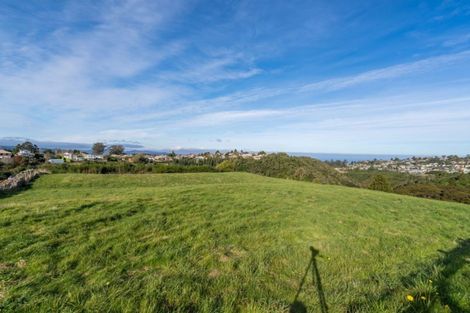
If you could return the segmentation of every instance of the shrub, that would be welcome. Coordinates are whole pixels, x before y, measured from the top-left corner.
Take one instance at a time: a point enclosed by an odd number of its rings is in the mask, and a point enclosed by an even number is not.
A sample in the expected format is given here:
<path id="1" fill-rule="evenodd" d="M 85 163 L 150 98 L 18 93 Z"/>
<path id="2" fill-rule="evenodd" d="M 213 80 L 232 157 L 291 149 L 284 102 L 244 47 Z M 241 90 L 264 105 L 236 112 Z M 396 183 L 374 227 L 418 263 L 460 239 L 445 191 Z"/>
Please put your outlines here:
<path id="1" fill-rule="evenodd" d="M 387 192 L 389 192 L 391 191 L 391 187 L 386 177 L 380 174 L 377 174 L 373 179 L 370 185 L 369 184 L 369 189 Z"/>
<path id="2" fill-rule="evenodd" d="M 223 172 L 227 172 L 234 171 L 235 167 L 233 162 L 230 160 L 225 160 L 216 166 L 216 169 Z"/>

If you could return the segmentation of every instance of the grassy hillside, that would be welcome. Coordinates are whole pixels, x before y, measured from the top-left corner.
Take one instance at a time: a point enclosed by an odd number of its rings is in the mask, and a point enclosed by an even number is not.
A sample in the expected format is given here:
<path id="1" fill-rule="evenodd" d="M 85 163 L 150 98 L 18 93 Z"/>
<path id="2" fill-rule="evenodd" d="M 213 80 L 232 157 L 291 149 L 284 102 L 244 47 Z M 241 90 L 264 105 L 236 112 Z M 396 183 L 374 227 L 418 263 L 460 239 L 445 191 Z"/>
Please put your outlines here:
<path id="1" fill-rule="evenodd" d="M 218 168 L 224 170 L 249 172 L 266 176 L 279 178 L 283 178 L 320 183 L 329 184 L 352 186 L 354 185 L 353 181 L 348 177 L 340 173 L 329 165 L 316 159 L 308 157 L 300 157 L 290 156 L 284 153 L 278 153 L 268 155 L 259 160 L 238 158 L 238 159 L 227 160 L 221 163 Z"/>
<path id="2" fill-rule="evenodd" d="M 317 261 L 323 290 L 330 312 L 422 312 L 426 307 L 436 312 L 463 312 L 469 310 L 470 205 L 421 199 L 360 189 L 276 179 L 244 173 L 200 173 L 195 174 L 123 175 L 96 175 L 62 174 L 42 176 L 28 190 L 0 200 L 0 312 L 7 312 L 249 312 L 288 312 L 306 269 L 310 256 L 308 247 L 312 245 L 321 251 Z M 309 274 L 298 299 L 312 312 L 320 312 L 316 289 Z M 406 300 L 407 295 L 413 296 L 412 302 Z"/>
<path id="3" fill-rule="evenodd" d="M 284 153 L 276 153 L 267 155 L 261 159 L 257 160 L 250 158 L 245 159 L 241 157 L 225 160 L 219 157 L 209 157 L 203 160 L 186 158 L 174 160 L 174 163 L 164 164 L 152 164 L 121 162 L 93 162 L 67 163 L 59 165 L 45 164 L 42 167 L 47 169 L 53 173 L 75 173 L 98 174 L 153 173 L 183 173 L 202 172 L 239 171 L 253 173 L 271 177 L 283 178 L 321 183 L 351 186 L 356 184 L 351 178 L 338 172 L 331 166 L 319 160 L 307 157 L 300 157 L 290 156 Z"/>

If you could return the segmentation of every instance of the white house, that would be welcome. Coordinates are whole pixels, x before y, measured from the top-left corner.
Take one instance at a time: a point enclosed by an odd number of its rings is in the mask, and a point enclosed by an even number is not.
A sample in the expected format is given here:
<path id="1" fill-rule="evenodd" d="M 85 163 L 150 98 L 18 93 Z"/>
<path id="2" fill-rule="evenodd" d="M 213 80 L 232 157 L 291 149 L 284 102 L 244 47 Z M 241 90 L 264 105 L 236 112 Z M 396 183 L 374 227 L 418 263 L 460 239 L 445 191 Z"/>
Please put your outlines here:
<path id="1" fill-rule="evenodd" d="M 52 159 L 48 160 L 48 163 L 53 164 L 63 164 L 64 162 L 64 160 L 62 159 Z"/>
<path id="2" fill-rule="evenodd" d="M 103 160 L 103 155 L 86 154 L 84 156 L 85 161 L 86 160 Z"/>
<path id="3" fill-rule="evenodd" d="M 167 162 L 172 161 L 172 158 L 166 155 L 157 155 L 153 157 L 153 160 L 156 162 Z"/>
<path id="4" fill-rule="evenodd" d="M 0 149 L 0 159 L 5 158 L 11 158 L 12 154 L 12 153 L 6 150 Z"/>
<path id="5" fill-rule="evenodd" d="M 72 161 L 78 161 L 76 162 L 82 161 L 85 159 L 81 156 L 76 154 L 74 154 L 70 152 L 65 152 L 63 155 L 64 158 Z"/>
<path id="6" fill-rule="evenodd" d="M 70 152 L 64 152 L 63 155 L 64 158 L 67 159 L 72 160 L 73 156 L 74 155 Z"/>
<path id="7" fill-rule="evenodd" d="M 16 154 L 22 157 L 34 157 L 34 153 L 30 152 L 32 151 L 26 150 L 21 150 Z"/>

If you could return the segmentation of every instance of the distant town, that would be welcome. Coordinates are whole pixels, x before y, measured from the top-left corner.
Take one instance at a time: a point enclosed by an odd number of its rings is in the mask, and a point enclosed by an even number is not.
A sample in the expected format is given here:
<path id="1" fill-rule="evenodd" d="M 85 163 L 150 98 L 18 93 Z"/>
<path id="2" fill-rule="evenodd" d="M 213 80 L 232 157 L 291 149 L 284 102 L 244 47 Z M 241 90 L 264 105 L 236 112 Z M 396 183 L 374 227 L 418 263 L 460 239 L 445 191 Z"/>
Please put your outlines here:
<path id="1" fill-rule="evenodd" d="M 342 166 L 335 167 L 340 171 L 359 170 L 372 170 L 399 172 L 413 174 L 426 174 L 435 172 L 456 173 L 461 173 L 465 174 L 470 173 L 470 156 L 462 157 L 452 155 L 450 156 L 418 157 L 413 157 L 404 159 L 376 160 L 353 162 L 343 162 Z"/>
<path id="2" fill-rule="evenodd" d="M 63 164 L 67 162 L 92 162 L 121 161 L 133 163 L 169 163 L 180 160 L 204 161 L 213 158 L 222 159 L 249 158 L 258 160 L 265 156 L 266 152 L 250 152 L 234 150 L 223 152 L 218 151 L 212 152 L 181 154 L 177 154 L 173 151 L 168 153 L 161 154 L 141 153 L 126 153 L 123 145 L 112 145 L 107 147 L 102 143 L 95 143 L 92 147 L 91 153 L 78 150 L 50 149 L 42 149 L 30 142 L 26 142 L 18 145 L 13 149 L 9 150 L 4 149 L 0 149 L 0 162 L 4 164 L 11 164 L 20 162 L 23 160 L 30 160 L 34 159 L 40 163 Z"/>
<path id="3" fill-rule="evenodd" d="M 223 152 L 218 151 L 197 153 L 177 154 L 173 151 L 168 153 L 126 153 L 123 145 L 113 145 L 107 146 L 102 143 L 95 143 L 90 152 L 78 150 L 52 149 L 41 149 L 36 145 L 29 142 L 25 142 L 12 149 L 0 149 L 0 163 L 9 164 L 34 161 L 40 163 L 60 164 L 82 162 L 96 162 L 117 161 L 133 163 L 176 163 L 189 160 L 194 163 L 203 162 L 213 159 L 221 160 L 238 158 L 259 160 L 268 154 L 264 151 L 252 152 L 234 150 Z M 436 172 L 455 173 L 461 173 L 466 174 L 470 173 L 470 156 L 461 157 L 454 155 L 447 156 L 413 157 L 403 159 L 393 158 L 389 160 L 347 161 L 332 160 L 325 162 L 335 167 L 339 172 L 343 173 L 354 170 L 373 170 L 399 172 L 418 175 Z"/>

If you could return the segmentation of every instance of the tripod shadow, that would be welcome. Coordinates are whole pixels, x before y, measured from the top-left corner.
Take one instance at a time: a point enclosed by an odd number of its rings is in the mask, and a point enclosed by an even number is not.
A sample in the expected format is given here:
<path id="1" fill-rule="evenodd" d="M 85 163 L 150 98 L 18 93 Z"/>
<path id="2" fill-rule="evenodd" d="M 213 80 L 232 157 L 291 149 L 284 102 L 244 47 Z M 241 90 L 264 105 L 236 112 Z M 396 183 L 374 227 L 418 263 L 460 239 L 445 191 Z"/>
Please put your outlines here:
<path id="1" fill-rule="evenodd" d="M 289 311 L 291 313 L 307 313 L 307 308 L 298 298 L 308 276 L 310 269 L 312 270 L 312 280 L 316 288 L 320 305 L 321 313 L 328 313 L 328 309 L 325 296 L 323 290 L 321 279 L 317 264 L 316 257 L 319 253 L 319 250 L 317 250 L 313 247 L 310 247 L 311 255 L 309 262 L 304 275 L 302 278 L 298 289 L 293 302 L 290 306 Z"/>

